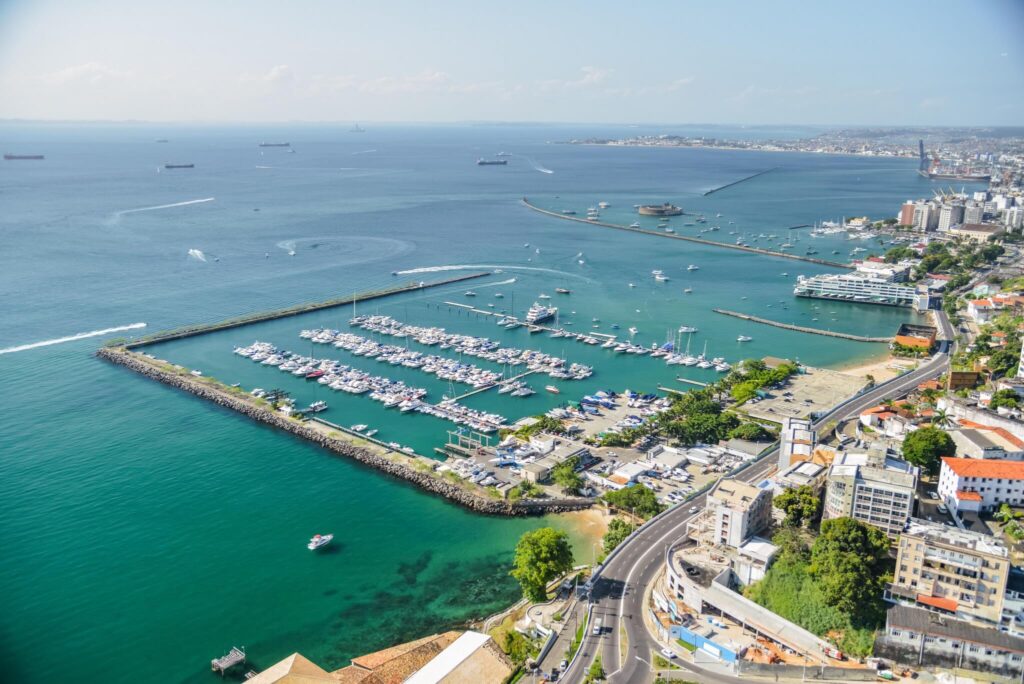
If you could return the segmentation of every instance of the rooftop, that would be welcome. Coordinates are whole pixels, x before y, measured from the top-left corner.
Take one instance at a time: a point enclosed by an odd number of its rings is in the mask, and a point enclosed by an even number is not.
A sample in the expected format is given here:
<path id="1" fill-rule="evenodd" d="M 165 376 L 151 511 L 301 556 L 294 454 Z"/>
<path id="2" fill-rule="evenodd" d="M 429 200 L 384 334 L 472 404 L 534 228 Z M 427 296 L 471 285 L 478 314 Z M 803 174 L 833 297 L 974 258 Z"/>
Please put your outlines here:
<path id="1" fill-rule="evenodd" d="M 1003 558 L 1008 557 L 1008 551 L 1001 541 L 977 532 L 966 531 L 938 523 L 912 518 L 903 533 L 904 537 L 910 536 L 923 539 L 933 544 L 948 546 L 960 549 L 968 549 L 973 551 Z"/>
<path id="2" fill-rule="evenodd" d="M 733 480 L 723 480 L 719 481 L 709 496 L 718 500 L 731 508 L 746 510 L 749 506 L 759 495 L 763 490 L 753 485 Z"/>
<path id="3" fill-rule="evenodd" d="M 1004 633 L 996 629 L 977 626 L 967 622 L 946 617 L 924 609 L 898 605 L 887 610 L 887 626 L 910 630 L 917 633 L 969 642 L 999 649 L 1020 652 L 1024 652 L 1024 639 Z"/>
<path id="4" fill-rule="evenodd" d="M 982 459 L 942 457 L 943 467 L 947 467 L 959 477 L 998 478 L 1016 480 L 1024 479 L 1024 461 L 1013 461 L 997 459 Z"/>
<path id="5" fill-rule="evenodd" d="M 882 454 L 874 454 L 862 452 L 841 452 L 835 458 L 830 470 L 829 477 L 841 476 L 858 478 L 866 482 L 898 487 L 908 487 L 913 488 L 916 484 L 918 468 L 905 461 L 889 457 Z"/>

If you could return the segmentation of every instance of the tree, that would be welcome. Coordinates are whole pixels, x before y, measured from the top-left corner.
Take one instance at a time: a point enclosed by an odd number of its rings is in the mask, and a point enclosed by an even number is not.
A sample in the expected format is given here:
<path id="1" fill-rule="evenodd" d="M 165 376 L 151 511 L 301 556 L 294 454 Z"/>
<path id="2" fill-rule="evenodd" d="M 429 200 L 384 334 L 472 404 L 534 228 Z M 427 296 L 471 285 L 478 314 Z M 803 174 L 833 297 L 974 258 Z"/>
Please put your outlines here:
<path id="1" fill-rule="evenodd" d="M 924 427 L 910 433 L 903 439 L 903 458 L 913 464 L 921 467 L 925 472 L 933 474 L 937 472 L 940 464 L 939 459 L 943 456 L 954 456 L 956 448 L 953 441 L 949 434 L 935 427 Z"/>
<path id="2" fill-rule="evenodd" d="M 530 655 L 531 648 L 531 644 L 524 635 L 517 631 L 513 630 L 509 630 L 505 635 L 503 650 L 515 664 L 522 665 Z"/>
<path id="3" fill-rule="evenodd" d="M 1016 512 L 1006 503 L 1002 503 L 994 516 L 1005 525 L 1009 524 L 1020 517 L 1020 513 Z"/>
<path id="4" fill-rule="evenodd" d="M 602 496 L 607 503 L 623 511 L 630 511 L 645 519 L 652 517 L 663 510 L 664 506 L 658 502 L 654 492 L 639 484 L 626 487 L 620 490 L 610 490 Z"/>
<path id="5" fill-rule="evenodd" d="M 950 417 L 945 409 L 936 409 L 932 421 L 935 426 L 941 428 L 948 428 L 952 423 L 952 418 Z"/>
<path id="6" fill-rule="evenodd" d="M 816 580 L 826 603 L 862 621 L 875 617 L 880 608 L 881 594 L 886 580 L 889 563 L 889 540 L 881 530 L 851 518 L 846 517 L 829 520 L 822 523 L 821 532 L 811 548 L 811 558 L 808 570 Z"/>
<path id="7" fill-rule="evenodd" d="M 810 526 L 817 516 L 820 503 L 820 499 L 816 496 L 812 487 L 807 484 L 799 487 L 788 489 L 774 498 L 773 505 L 786 513 L 785 524 L 791 527 Z"/>
<path id="8" fill-rule="evenodd" d="M 635 527 L 634 525 L 620 518 L 616 517 L 610 521 L 608 529 L 603 538 L 603 547 L 605 552 L 609 553 L 631 534 Z"/>
<path id="9" fill-rule="evenodd" d="M 553 481 L 562 488 L 563 492 L 573 494 L 577 493 L 583 484 L 583 478 L 575 471 L 580 461 L 579 456 L 572 456 L 554 467 L 551 472 Z"/>
<path id="10" fill-rule="evenodd" d="M 772 433 L 759 423 L 753 422 L 746 422 L 731 430 L 728 434 L 729 438 L 739 439 L 751 441 L 760 441 L 769 439 L 773 437 Z"/>
<path id="11" fill-rule="evenodd" d="M 546 587 L 548 583 L 572 569 L 573 563 L 573 552 L 567 533 L 546 527 L 524 533 L 516 546 L 513 567 L 510 573 L 521 585 L 524 596 L 534 601 L 542 601 L 546 599 Z"/>
<path id="12" fill-rule="evenodd" d="M 1019 396 L 1012 390 L 1008 389 L 999 390 L 993 394 L 989 406 L 993 410 L 1001 407 L 1012 408 L 1018 408 Z"/>

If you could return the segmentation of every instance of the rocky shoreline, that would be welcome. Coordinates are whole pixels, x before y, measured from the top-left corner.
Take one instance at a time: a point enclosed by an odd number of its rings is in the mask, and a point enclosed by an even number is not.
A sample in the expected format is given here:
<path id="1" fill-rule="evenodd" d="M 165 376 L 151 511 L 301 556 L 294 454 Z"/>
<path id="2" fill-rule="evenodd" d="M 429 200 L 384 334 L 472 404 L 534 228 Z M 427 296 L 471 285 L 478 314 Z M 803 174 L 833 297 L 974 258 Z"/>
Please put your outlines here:
<path id="1" fill-rule="evenodd" d="M 387 474 L 411 483 L 426 491 L 438 495 L 478 513 L 502 516 L 522 516 L 573 511 L 589 508 L 593 502 L 585 498 L 539 499 L 511 502 L 476 493 L 466 486 L 446 480 L 432 470 L 418 469 L 413 466 L 419 461 L 428 467 L 436 462 L 420 457 L 410 457 L 394 452 L 384 455 L 349 441 L 331 436 L 255 403 L 246 396 L 236 396 L 209 382 L 192 377 L 184 370 L 165 369 L 150 359 L 120 347 L 98 349 L 96 353 L 98 357 L 175 388 L 233 410 L 252 419 L 288 432 L 342 456 L 347 457 Z"/>

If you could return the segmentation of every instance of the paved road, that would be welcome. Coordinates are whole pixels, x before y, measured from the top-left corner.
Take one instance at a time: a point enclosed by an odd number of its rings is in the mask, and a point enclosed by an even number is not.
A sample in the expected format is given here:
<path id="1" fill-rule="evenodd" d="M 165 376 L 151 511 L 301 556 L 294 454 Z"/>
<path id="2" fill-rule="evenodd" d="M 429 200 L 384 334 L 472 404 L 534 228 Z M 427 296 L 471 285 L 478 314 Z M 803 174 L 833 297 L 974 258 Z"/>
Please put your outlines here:
<path id="1" fill-rule="evenodd" d="M 593 589 L 594 618 L 602 618 L 603 632 L 596 636 L 591 628 L 585 636 L 580 653 L 560 680 L 572 683 L 581 682 L 594 659 L 599 653 L 610 682 L 617 684 L 649 682 L 653 679 L 649 662 L 652 652 L 662 647 L 644 626 L 642 616 L 644 591 L 661 568 L 665 551 L 683 535 L 687 524 L 696 514 L 689 512 L 693 506 L 703 510 L 706 496 L 702 495 L 649 521 L 604 565 Z M 874 388 L 833 408 L 830 412 L 817 418 L 814 425 L 819 428 L 830 421 L 848 418 L 886 399 L 902 396 L 922 382 L 939 376 L 948 369 L 950 347 L 954 332 L 945 314 L 937 311 L 940 345 L 939 352 L 916 370 Z M 760 480 L 777 466 L 777 448 L 736 476 L 740 481 L 753 482 Z M 700 681 L 728 684 L 740 680 L 698 670 Z M 628 653 L 620 663 L 621 634 L 624 630 L 628 643 Z"/>

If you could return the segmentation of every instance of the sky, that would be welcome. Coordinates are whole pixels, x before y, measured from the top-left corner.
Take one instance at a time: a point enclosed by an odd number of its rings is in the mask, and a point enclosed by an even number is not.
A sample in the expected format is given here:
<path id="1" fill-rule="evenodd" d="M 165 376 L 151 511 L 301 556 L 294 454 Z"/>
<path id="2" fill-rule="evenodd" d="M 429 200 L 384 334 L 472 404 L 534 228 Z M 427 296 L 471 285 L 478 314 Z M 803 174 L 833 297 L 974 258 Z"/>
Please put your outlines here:
<path id="1" fill-rule="evenodd" d="M 472 121 L 873 125 L 1024 125 L 1024 0 L 868 0 L 816 2 L 717 0 L 713 2 L 437 1 L 213 0 L 0 0 L 0 119 L 115 120 L 269 122 L 273 121 L 446 122 Z"/>

